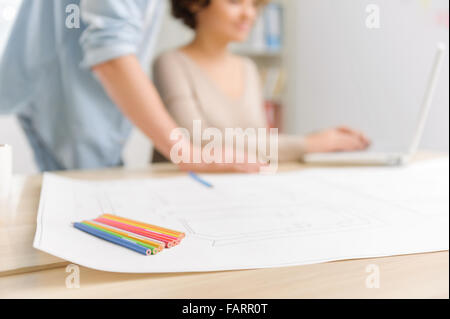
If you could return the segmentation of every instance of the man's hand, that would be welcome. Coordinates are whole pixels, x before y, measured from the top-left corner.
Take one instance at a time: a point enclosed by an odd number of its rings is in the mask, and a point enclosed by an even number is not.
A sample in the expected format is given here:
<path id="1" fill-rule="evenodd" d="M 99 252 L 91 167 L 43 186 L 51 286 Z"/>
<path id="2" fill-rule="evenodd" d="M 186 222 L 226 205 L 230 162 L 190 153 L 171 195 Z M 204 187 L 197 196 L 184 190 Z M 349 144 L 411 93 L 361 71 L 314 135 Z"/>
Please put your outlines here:
<path id="1" fill-rule="evenodd" d="M 181 170 L 186 171 L 191 171 L 203 173 L 259 173 L 263 167 L 267 166 L 269 164 L 267 163 L 251 163 L 247 153 L 241 153 L 237 150 L 224 148 L 222 150 L 222 157 L 218 163 L 214 162 L 215 163 L 194 163 L 193 155 L 196 151 L 202 155 L 202 149 L 191 145 L 189 141 L 186 141 L 191 150 L 190 163 L 182 163 L 178 164 Z M 228 153 L 234 155 L 227 162 L 226 155 Z"/>
<path id="2" fill-rule="evenodd" d="M 340 127 L 328 130 L 306 136 L 306 153 L 313 153 L 337 152 L 341 151 L 358 151 L 366 149 L 370 146 L 371 143 L 367 137 L 362 133 L 347 127 Z"/>
<path id="3" fill-rule="evenodd" d="M 246 163 L 238 164 L 240 163 L 224 164 L 219 164 L 215 163 L 209 164 L 204 163 L 196 164 L 188 164 L 182 163 L 178 165 L 182 171 L 192 171 L 202 173 L 255 173 L 253 174 L 259 173 L 262 166 L 261 164 L 254 164 Z"/>

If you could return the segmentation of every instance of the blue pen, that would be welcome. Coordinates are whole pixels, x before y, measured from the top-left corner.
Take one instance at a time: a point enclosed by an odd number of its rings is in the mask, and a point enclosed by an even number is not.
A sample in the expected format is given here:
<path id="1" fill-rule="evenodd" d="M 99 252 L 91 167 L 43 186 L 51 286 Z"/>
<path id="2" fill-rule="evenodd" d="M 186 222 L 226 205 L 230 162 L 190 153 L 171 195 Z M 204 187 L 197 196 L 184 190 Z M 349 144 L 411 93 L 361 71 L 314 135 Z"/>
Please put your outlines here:
<path id="1" fill-rule="evenodd" d="M 214 186 L 210 183 L 206 181 L 200 177 L 196 174 L 192 172 L 189 172 L 190 177 L 197 181 L 198 182 L 209 188 L 213 188 Z"/>
<path id="2" fill-rule="evenodd" d="M 146 256 L 151 255 L 151 250 L 143 246 L 141 246 L 133 242 L 114 236 L 90 226 L 80 223 L 74 223 L 73 226 L 80 230 L 107 241 L 135 251 Z"/>

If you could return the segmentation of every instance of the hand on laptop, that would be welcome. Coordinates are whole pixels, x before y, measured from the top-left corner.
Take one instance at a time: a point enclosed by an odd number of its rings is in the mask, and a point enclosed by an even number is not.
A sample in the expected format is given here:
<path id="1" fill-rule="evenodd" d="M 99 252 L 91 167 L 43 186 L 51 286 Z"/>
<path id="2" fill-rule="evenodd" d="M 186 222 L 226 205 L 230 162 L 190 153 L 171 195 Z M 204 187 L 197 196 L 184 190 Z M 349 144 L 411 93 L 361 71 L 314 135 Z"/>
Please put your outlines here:
<path id="1" fill-rule="evenodd" d="M 359 151 L 367 149 L 371 143 L 367 137 L 362 133 L 347 127 L 339 127 L 308 135 L 305 140 L 306 146 L 306 153 L 324 153 L 331 152 L 354 151 Z"/>

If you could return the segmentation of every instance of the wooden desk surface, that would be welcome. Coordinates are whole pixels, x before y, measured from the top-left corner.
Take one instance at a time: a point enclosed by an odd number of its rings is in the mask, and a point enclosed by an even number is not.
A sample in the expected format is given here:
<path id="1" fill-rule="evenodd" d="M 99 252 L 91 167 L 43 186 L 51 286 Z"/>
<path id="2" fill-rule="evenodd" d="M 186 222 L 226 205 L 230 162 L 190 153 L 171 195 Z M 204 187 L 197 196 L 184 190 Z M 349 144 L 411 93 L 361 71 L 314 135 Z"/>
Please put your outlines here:
<path id="1" fill-rule="evenodd" d="M 344 261 L 296 267 L 210 273 L 167 274 L 157 274 L 135 275 L 106 273 L 80 267 L 80 289 L 66 289 L 66 271 L 67 262 L 34 249 L 32 245 L 36 224 L 36 216 L 42 180 L 41 176 L 17 178 L 12 203 L 8 211 L 0 213 L 0 298 L 141 298 L 349 298 L 449 298 L 449 251 L 426 254 L 369 259 Z M 92 172 L 66 172 L 61 175 L 77 178 L 102 180 L 115 179 L 128 179 L 175 176 L 180 174 L 172 165 L 155 165 L 148 169 L 132 171 L 117 169 Z M 376 265 L 380 271 L 380 288 L 366 288 L 366 281 L 369 274 L 365 269 L 370 265 Z M 280 167 L 282 171 L 306 168 L 300 164 L 291 164 Z M 421 154 L 420 158 L 435 157 L 429 154 Z"/>

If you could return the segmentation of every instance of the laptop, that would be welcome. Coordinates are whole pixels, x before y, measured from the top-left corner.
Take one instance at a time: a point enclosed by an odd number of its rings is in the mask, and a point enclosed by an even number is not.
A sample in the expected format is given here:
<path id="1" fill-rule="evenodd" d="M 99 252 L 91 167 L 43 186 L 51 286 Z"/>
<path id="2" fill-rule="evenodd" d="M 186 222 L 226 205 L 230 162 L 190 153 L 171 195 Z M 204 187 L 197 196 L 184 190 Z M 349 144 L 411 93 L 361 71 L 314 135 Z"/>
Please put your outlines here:
<path id="1" fill-rule="evenodd" d="M 439 43 L 437 49 L 432 68 L 432 72 L 428 81 L 420 112 L 417 126 L 415 132 L 408 150 L 404 152 L 375 152 L 370 150 L 359 152 L 318 153 L 310 154 L 306 155 L 304 160 L 306 163 L 317 164 L 371 165 L 376 165 L 393 166 L 404 165 L 410 162 L 417 152 L 423 135 L 429 112 L 431 108 L 441 69 L 446 48 L 444 43 Z"/>

